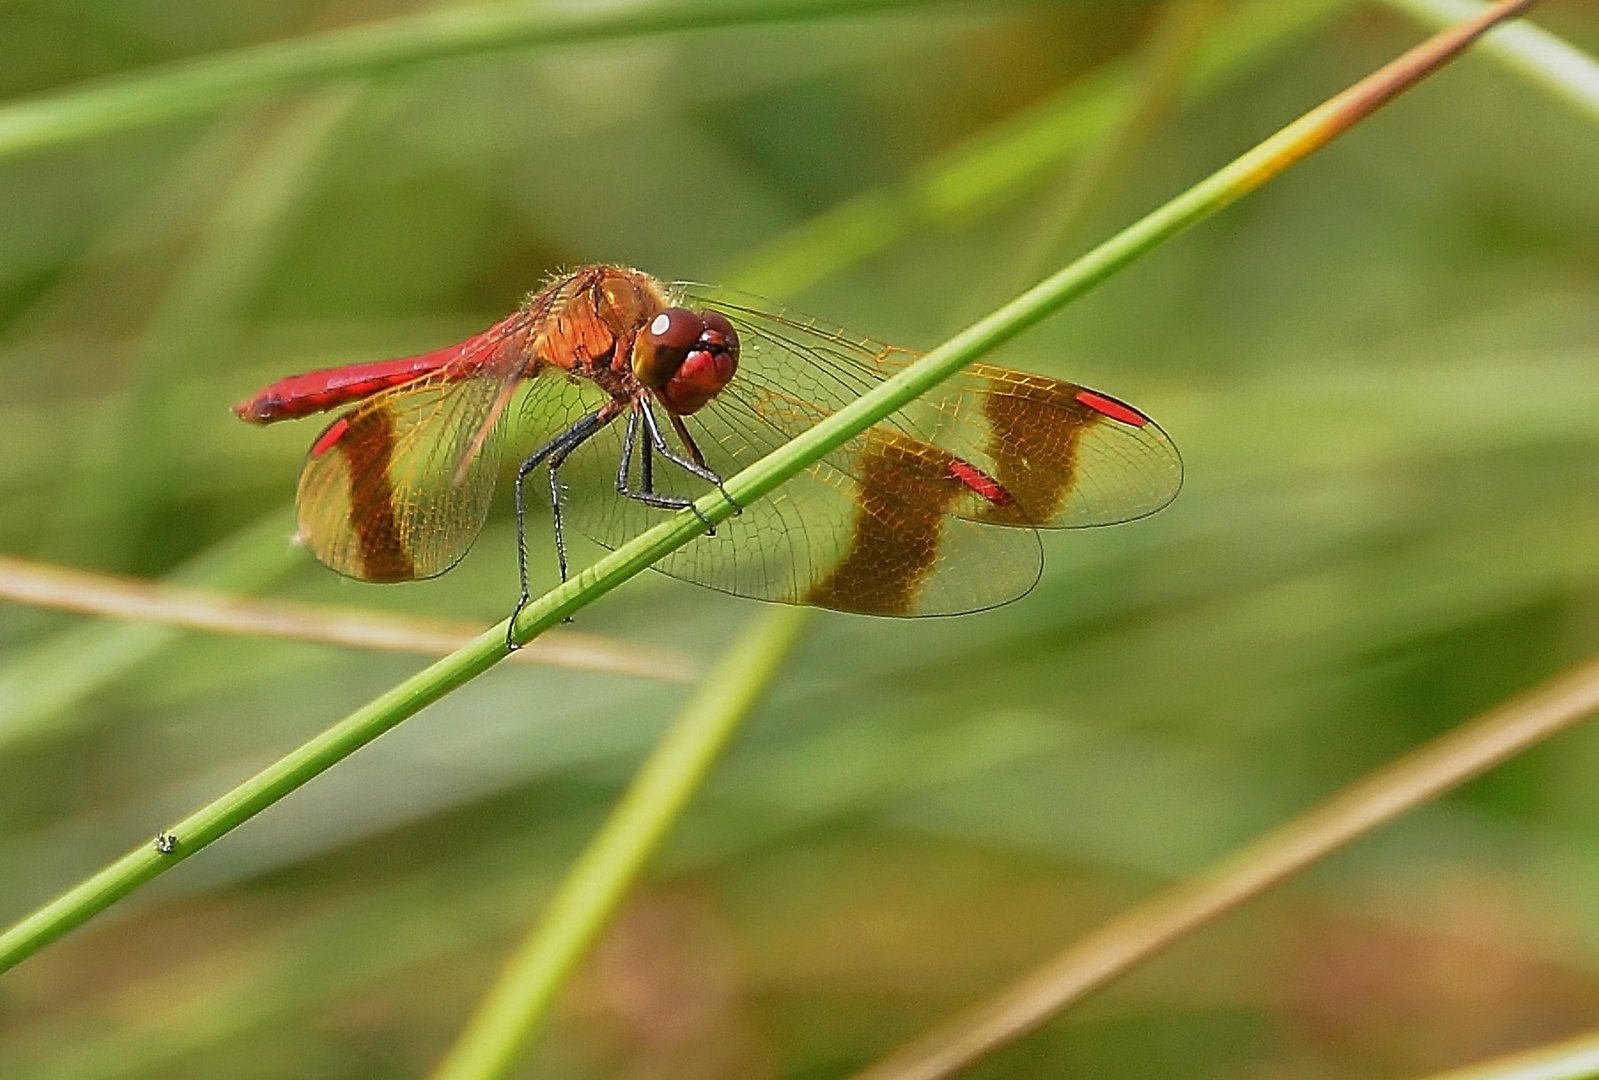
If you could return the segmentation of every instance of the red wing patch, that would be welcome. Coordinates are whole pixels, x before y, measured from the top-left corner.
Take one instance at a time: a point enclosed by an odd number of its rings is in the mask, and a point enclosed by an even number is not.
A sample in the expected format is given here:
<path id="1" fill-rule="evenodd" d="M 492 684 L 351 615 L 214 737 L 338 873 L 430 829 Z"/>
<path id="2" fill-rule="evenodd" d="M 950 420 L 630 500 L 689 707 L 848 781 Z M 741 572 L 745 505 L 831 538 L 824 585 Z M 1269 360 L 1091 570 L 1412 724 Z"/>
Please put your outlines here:
<path id="1" fill-rule="evenodd" d="M 338 419 L 328 426 L 317 439 L 310 449 L 309 456 L 314 459 L 321 457 L 330 451 L 346 433 L 350 426 L 350 419 L 347 415 Z"/>
<path id="2" fill-rule="evenodd" d="M 951 460 L 948 465 L 949 474 L 994 506 L 1005 507 L 1012 506 L 1015 500 L 1009 491 L 991 476 L 976 466 L 962 459 L 957 458 Z"/>
<path id="3" fill-rule="evenodd" d="M 1075 397 L 1079 403 L 1116 421 L 1135 427 L 1143 427 L 1150 422 L 1149 418 L 1130 406 L 1104 395 L 1084 389 L 1078 391 Z"/>

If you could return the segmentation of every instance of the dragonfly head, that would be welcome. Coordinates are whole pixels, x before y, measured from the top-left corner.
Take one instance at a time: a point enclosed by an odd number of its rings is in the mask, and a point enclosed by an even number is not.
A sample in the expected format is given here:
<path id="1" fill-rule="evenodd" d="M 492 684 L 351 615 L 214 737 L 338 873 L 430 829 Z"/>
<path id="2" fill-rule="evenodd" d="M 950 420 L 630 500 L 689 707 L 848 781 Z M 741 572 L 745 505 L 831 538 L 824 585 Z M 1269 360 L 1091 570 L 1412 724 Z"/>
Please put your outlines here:
<path id="1" fill-rule="evenodd" d="M 739 346 L 737 333 L 728 319 L 719 312 L 709 310 L 698 313 L 675 306 L 660 311 L 634 341 L 631 363 L 635 375 L 642 385 L 651 389 L 666 408 L 679 415 L 688 415 L 698 410 L 729 382 L 737 369 Z"/>

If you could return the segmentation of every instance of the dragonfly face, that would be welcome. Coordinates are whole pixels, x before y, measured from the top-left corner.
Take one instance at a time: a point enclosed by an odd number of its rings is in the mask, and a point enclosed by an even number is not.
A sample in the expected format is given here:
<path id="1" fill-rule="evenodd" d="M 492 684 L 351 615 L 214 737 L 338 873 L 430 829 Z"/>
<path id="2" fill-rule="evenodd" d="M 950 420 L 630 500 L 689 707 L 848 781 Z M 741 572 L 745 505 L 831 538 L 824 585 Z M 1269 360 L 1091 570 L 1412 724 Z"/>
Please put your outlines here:
<path id="1" fill-rule="evenodd" d="M 686 308 L 676 307 L 661 310 L 634 341 L 632 367 L 639 384 L 649 389 L 670 413 L 684 417 L 699 410 L 728 384 L 736 371 L 739 345 L 736 331 L 726 316 L 716 311 L 694 312 Z"/>
<path id="2" fill-rule="evenodd" d="M 297 492 L 300 534 L 318 559 L 346 576 L 375 581 L 409 580 L 443 573 L 462 557 L 483 525 L 498 470 L 501 428 L 526 426 L 551 434 L 521 461 L 517 477 L 520 537 L 525 483 L 538 470 L 548 475 L 561 571 L 565 577 L 564 527 L 572 524 L 605 546 L 616 546 L 704 493 L 911 363 L 915 355 L 741 294 L 696 285 L 664 283 L 633 269 L 591 265 L 555 280 L 506 319 L 459 345 L 403 359 L 331 369 L 280 380 L 234 408 L 242 418 L 261 423 L 345 407 L 312 445 Z M 1109 525 L 1154 513 L 1174 498 L 1181 484 L 1181 458 L 1163 431 L 1139 410 L 1107 395 L 1046 377 L 979 364 L 840 447 L 773 494 L 724 522 L 713 537 L 667 555 L 657 570 L 739 595 L 879 615 L 953 614 L 996 606 L 1026 593 L 1041 573 L 1041 550 L 1035 529 Z M 565 499 L 561 468 L 596 456 L 614 464 L 614 482 L 597 483 L 590 497 Z M 521 409 L 509 407 L 525 386 Z"/>

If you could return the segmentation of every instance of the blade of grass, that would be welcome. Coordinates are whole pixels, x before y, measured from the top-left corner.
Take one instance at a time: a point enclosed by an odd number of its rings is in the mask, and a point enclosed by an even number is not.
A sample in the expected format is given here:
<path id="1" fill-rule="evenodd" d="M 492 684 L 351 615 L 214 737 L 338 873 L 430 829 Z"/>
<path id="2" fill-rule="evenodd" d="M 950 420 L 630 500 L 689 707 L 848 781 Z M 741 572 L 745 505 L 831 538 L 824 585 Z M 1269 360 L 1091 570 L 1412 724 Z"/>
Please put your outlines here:
<path id="1" fill-rule="evenodd" d="M 1427 1080 L 1582 1080 L 1599 1076 L 1599 1030 L 1558 1043 L 1533 1049 L 1495 1060 L 1432 1076 Z"/>
<path id="2" fill-rule="evenodd" d="M 1045 270 L 1070 237 L 1074 236 L 1096 201 L 1104 195 L 1133 160 L 1147 138 L 1169 112 L 1198 52 L 1208 39 L 1221 12 L 1220 0 L 1167 0 L 1152 24 L 1118 120 L 1098 143 L 1090 147 L 1082 160 L 1066 173 L 1048 198 L 1026 243 L 1012 263 L 1009 292 Z"/>
<path id="3" fill-rule="evenodd" d="M 1044 963 L 998 995 L 909 1044 L 859 1074 L 853 1080 L 941 1080 L 954 1075 L 1118 978 L 1137 964 L 1348 843 L 1599 711 L 1599 660 L 1591 661 L 1509 702 L 1374 773 L 1303 816 L 1275 830 L 1171 890 L 1133 908 Z"/>
<path id="4" fill-rule="evenodd" d="M 142 623 L 98 623 L 76 627 L 11 656 L 0 674 L 0 755 L 17 742 L 67 730 L 76 722 L 62 713 L 176 639 L 180 631 L 170 626 Z M 303 555 L 286 540 L 293 527 L 282 511 L 273 512 L 182 565 L 166 578 L 167 582 L 238 591 L 254 591 L 287 572 Z"/>
<path id="5" fill-rule="evenodd" d="M 153 315 L 133 365 L 133 385 L 119 409 L 84 450 L 85 461 L 64 499 L 74 534 L 98 540 L 97 556 L 118 559 L 124 552 L 101 550 L 115 537 L 126 547 L 144 516 L 165 505 L 162 493 L 171 482 L 177 433 L 184 425 L 172 422 L 165 390 L 175 367 L 220 345 L 235 311 L 269 263 L 282 232 L 282 221 L 295 210 L 320 153 L 358 102 L 358 92 L 344 88 L 316 95 L 295 108 L 265 137 L 251 161 L 242 168 Z M 81 627 L 33 647 L 0 669 L 0 752 L 16 739 L 45 733 L 58 713 L 153 654 L 176 636 L 171 628 L 126 625 Z M 259 588 L 294 565 L 294 550 L 282 540 L 291 531 L 275 513 L 203 553 L 170 577 L 171 582 L 245 590 Z M 131 445 L 141 449 L 131 462 L 126 449 Z"/>
<path id="6" fill-rule="evenodd" d="M 849 16 L 951 3 L 945 0 L 671 0 L 644 5 L 507 3 L 429 11 L 165 65 L 143 73 L 104 78 L 73 89 L 0 107 L 0 158 L 178 118 L 214 112 L 251 97 L 333 81 L 396 71 L 428 62 L 496 51 L 557 46 L 732 26 Z M 1046 0 L 982 0 L 989 5 L 1039 4 Z"/>
<path id="7" fill-rule="evenodd" d="M 1573 106 L 1588 119 L 1599 121 L 1599 61 L 1531 22 L 1505 28 L 1483 44 L 1483 52 L 1555 98 Z M 1478 0 L 1381 0 L 1385 5 L 1429 27 L 1447 25 L 1478 13 L 1486 6 Z"/>
<path id="8" fill-rule="evenodd" d="M 695 506 L 651 528 L 528 605 L 511 629 L 515 640 L 524 643 L 614 589 L 664 555 L 702 536 L 706 523 L 727 520 L 736 505 L 749 504 L 998 345 L 1010 339 L 1144 255 L 1240 199 L 1318 149 L 1450 61 L 1491 27 L 1532 7 L 1537 0 L 1504 0 L 1491 13 L 1438 35 L 1318 107 L 1007 304 L 965 329 L 852 403 L 726 481 L 725 492 L 705 495 Z M 506 655 L 503 637 L 496 628 L 381 695 L 168 830 L 177 845 L 160 851 L 152 844 L 131 851 L 0 933 L 0 972 L 9 968 L 218 838 L 446 694 L 493 666 Z"/>
<path id="9" fill-rule="evenodd" d="M 807 623 L 807 609 L 777 608 L 756 616 L 709 672 L 642 766 L 609 817 L 557 887 L 538 923 L 511 955 L 502 972 L 432 1076 L 436 1080 L 481 1080 L 504 1075 L 539 1029 L 564 982 L 589 949 L 737 729 L 780 670 Z"/>
<path id="10" fill-rule="evenodd" d="M 242 599 L 231 592 L 80 571 L 0 555 L 0 599 L 152 624 L 230 634 L 262 636 L 380 650 L 440 655 L 462 646 L 484 629 L 478 624 L 423 619 L 304 603 Z M 694 680 L 698 662 L 685 654 L 567 630 L 553 631 L 510 659 L 538 664 L 680 682 Z"/>
<path id="11" fill-rule="evenodd" d="M 926 162 L 899 183 L 862 192 L 791 229 L 735 266 L 726 278 L 755 293 L 786 297 L 888 248 L 917 229 L 962 218 L 1016 193 L 1083 147 L 1104 144 L 1126 112 L 1142 75 L 1135 60 L 1112 63 L 1035 105 Z M 1241 5 L 1207 41 L 1186 70 L 1181 95 L 1187 101 L 1244 75 L 1351 4 L 1349 0 L 1302 0 L 1288 5 L 1276 0 L 1251 0 Z"/>

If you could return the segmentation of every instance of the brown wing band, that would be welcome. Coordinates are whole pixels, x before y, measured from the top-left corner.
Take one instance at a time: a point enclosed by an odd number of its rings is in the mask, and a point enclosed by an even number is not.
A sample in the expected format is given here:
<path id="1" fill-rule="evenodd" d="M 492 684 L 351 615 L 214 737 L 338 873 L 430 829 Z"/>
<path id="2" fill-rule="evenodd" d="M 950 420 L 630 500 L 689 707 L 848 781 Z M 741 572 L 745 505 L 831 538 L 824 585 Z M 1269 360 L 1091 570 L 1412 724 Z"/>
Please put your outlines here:
<path id="1" fill-rule="evenodd" d="M 411 581 L 416 575 L 414 566 L 404 546 L 394 511 L 394 494 L 387 469 L 394 449 L 393 428 L 387 409 L 357 411 L 349 417 L 349 424 L 336 444 L 346 459 L 350 482 L 350 522 L 356 531 L 361 551 L 362 579 L 375 582 Z"/>
<path id="2" fill-rule="evenodd" d="M 884 615 L 914 614 L 921 586 L 937 561 L 943 520 L 967 487 L 950 469 L 950 455 L 934 447 L 901 438 L 873 440 L 862 455 L 857 514 L 851 546 L 842 562 L 804 597 L 804 602 L 837 610 Z"/>
<path id="3" fill-rule="evenodd" d="M 1075 481 L 1077 450 L 1083 432 L 1101 416 L 1075 398 L 1077 387 L 1051 380 L 1028 380 L 997 387 L 987 395 L 983 406 L 991 431 L 987 451 L 995 467 L 998 481 L 1013 498 L 1013 506 L 993 506 L 983 519 L 995 524 L 1046 525 L 1061 514 Z"/>

